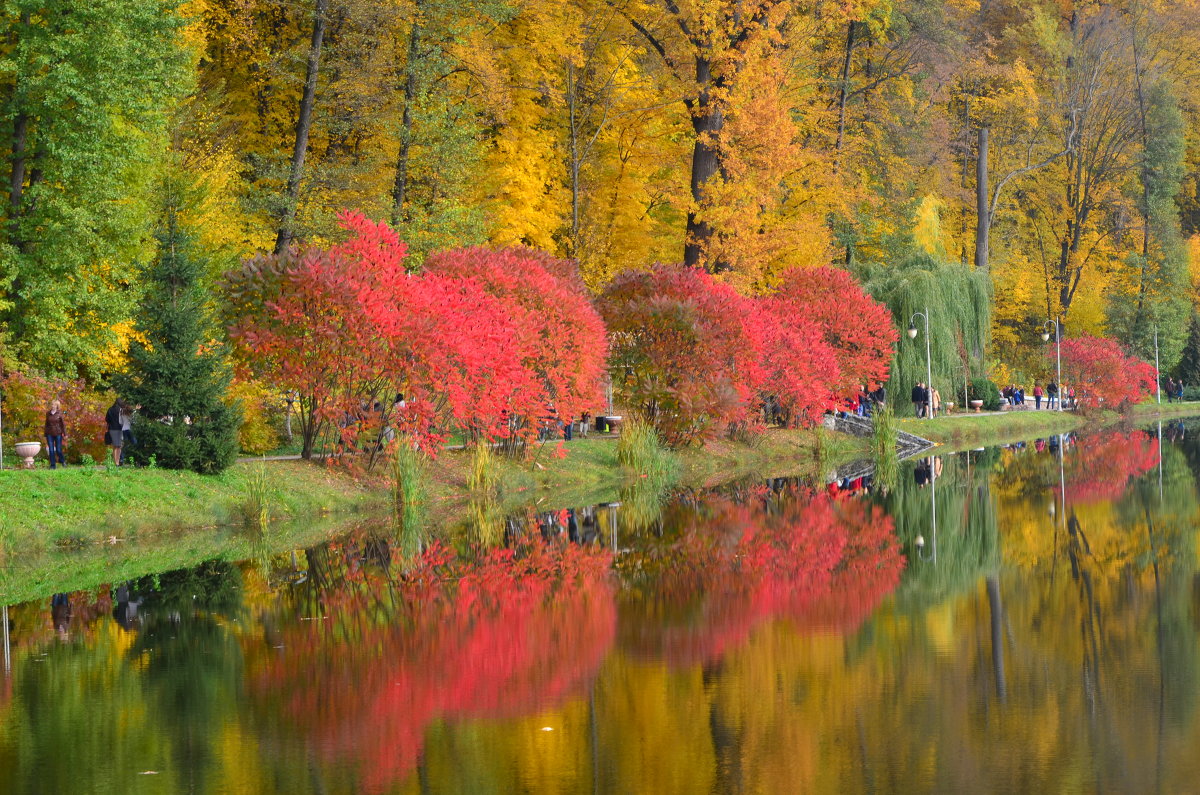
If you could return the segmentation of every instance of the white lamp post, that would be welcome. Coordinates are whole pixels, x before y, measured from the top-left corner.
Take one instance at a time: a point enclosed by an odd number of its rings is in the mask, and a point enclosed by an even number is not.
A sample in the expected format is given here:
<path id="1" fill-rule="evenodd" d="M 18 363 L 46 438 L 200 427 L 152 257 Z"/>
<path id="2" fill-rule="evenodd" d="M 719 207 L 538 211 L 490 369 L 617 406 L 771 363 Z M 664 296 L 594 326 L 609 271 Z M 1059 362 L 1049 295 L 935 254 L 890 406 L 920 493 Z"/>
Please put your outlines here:
<path id="1" fill-rule="evenodd" d="M 1059 321 L 1055 319 L 1053 320 L 1048 320 L 1043 324 L 1041 337 L 1043 341 L 1048 341 L 1050 337 L 1050 332 L 1049 330 L 1052 326 L 1056 345 L 1056 363 L 1057 393 L 1057 406 L 1059 411 L 1062 411 L 1063 395 L 1063 386 L 1061 376 L 1061 337 Z"/>
<path id="2" fill-rule="evenodd" d="M 925 555 L 925 539 L 919 533 L 915 540 L 918 559 L 936 564 L 937 550 L 936 485 L 936 471 L 937 465 L 934 457 L 929 458 L 931 492 L 931 536 L 932 542 L 929 555 Z"/>
<path id="3" fill-rule="evenodd" d="M 926 386 L 928 395 L 927 406 L 927 419 L 933 419 L 932 402 L 932 394 L 933 388 L 932 383 L 928 308 L 926 307 L 924 312 L 920 312 L 914 313 L 910 319 L 910 326 L 907 331 L 908 335 L 911 339 L 915 339 L 918 333 L 918 329 L 915 325 L 915 318 L 922 317 L 924 321 L 926 346 L 927 370 L 927 379 Z"/>

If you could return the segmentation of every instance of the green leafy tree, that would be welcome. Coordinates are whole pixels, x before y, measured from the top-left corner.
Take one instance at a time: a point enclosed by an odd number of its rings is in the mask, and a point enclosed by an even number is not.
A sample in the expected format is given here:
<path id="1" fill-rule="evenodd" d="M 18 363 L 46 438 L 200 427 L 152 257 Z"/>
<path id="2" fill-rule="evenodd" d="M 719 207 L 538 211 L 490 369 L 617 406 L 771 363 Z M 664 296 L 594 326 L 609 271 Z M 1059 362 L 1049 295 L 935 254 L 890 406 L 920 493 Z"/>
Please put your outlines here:
<path id="1" fill-rule="evenodd" d="M 1187 339 L 1188 289 L 1189 280 L 1187 254 L 1180 228 L 1180 214 L 1175 198 L 1179 193 L 1185 172 L 1186 126 L 1170 82 L 1164 79 L 1156 82 L 1145 92 L 1142 117 L 1143 144 L 1139 165 L 1141 195 L 1139 205 L 1142 220 L 1141 249 L 1126 258 L 1133 277 L 1125 289 L 1114 290 L 1109 297 L 1108 323 L 1111 333 L 1145 360 L 1153 362 L 1157 343 L 1162 370 L 1172 370 L 1179 361 Z"/>
<path id="2" fill-rule="evenodd" d="M 215 341 L 215 329 L 200 280 L 205 267 L 190 255 L 187 237 L 179 228 L 173 211 L 169 211 L 165 227 L 160 236 L 160 254 L 144 274 L 146 292 L 136 329 L 141 337 L 130 346 L 128 371 L 117 379 L 118 392 L 139 409 L 134 426 L 138 458 L 153 456 L 158 466 L 215 474 L 227 468 L 236 460 L 240 409 L 225 402 L 231 378 L 222 344 Z"/>
<path id="3" fill-rule="evenodd" d="M 179 0 L 9 0 L 0 6 L 0 154 L 6 162 L 6 199 L 0 203 L 0 328 L 7 328 L 13 348 L 22 361 L 50 375 L 70 376 L 101 371 L 136 303 L 136 265 L 151 251 L 153 213 L 149 199 L 163 146 L 169 108 L 187 91 L 188 59 L 180 44 Z"/>

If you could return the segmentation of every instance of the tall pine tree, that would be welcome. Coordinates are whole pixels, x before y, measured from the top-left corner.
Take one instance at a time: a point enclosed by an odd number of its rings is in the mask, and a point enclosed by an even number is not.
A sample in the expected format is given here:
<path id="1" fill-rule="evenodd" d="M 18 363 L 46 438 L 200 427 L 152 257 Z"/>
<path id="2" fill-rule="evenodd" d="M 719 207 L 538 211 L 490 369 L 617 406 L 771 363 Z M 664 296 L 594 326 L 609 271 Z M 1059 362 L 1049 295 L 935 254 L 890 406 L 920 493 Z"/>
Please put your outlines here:
<path id="1" fill-rule="evenodd" d="M 145 295 L 136 327 L 141 337 L 130 346 L 128 371 L 117 379 L 118 392 L 133 406 L 140 406 L 135 416 L 134 432 L 139 444 L 131 451 L 139 462 L 153 458 L 158 466 L 207 473 L 221 472 L 235 461 L 238 449 L 237 434 L 240 423 L 240 409 L 225 402 L 231 377 L 222 343 L 218 341 L 202 282 L 203 266 L 191 256 L 188 238 L 178 226 L 173 209 L 169 209 L 164 227 L 159 234 L 159 254 L 144 274 Z"/>
<path id="2" fill-rule="evenodd" d="M 1176 369 L 1177 376 L 1186 386 L 1193 387 L 1200 386 L 1200 314 L 1193 312 L 1191 319 L 1188 338 L 1179 363 Z"/>

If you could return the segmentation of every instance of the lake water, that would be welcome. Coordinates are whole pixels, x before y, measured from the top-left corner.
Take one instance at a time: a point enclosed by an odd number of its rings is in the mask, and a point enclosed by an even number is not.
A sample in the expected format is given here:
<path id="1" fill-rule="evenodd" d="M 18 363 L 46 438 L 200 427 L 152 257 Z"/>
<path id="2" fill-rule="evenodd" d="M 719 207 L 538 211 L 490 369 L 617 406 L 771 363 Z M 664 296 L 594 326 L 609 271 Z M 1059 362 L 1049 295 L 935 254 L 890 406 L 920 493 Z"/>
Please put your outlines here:
<path id="1" fill-rule="evenodd" d="M 237 564 L 218 562 L 9 607 L 9 670 L 0 670 L 0 793 L 414 793 L 1183 792 L 1200 790 L 1200 584 L 1196 543 L 1200 426 L 1176 424 L 933 457 L 903 464 L 895 483 L 765 481 L 672 495 L 663 503 L 649 485 L 631 488 L 618 503 L 501 519 L 479 506 L 446 541 L 369 527 L 315 547 Z"/>

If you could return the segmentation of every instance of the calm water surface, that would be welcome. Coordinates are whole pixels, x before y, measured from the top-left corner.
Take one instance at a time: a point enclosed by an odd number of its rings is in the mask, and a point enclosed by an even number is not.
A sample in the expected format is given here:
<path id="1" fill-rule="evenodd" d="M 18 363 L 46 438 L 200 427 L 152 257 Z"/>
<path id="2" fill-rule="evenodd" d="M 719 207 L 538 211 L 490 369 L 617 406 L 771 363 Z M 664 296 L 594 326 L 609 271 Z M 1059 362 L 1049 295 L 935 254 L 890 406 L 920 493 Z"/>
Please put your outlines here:
<path id="1" fill-rule="evenodd" d="M 266 793 L 1185 792 L 1200 789 L 1198 507 L 1200 426 L 1173 424 L 1157 428 L 1042 441 L 908 462 L 893 485 L 850 480 L 828 486 L 777 480 L 660 498 L 650 487 L 633 488 L 614 504 L 502 520 L 480 505 L 445 539 L 367 527 L 320 546 L 239 564 L 219 562 L 10 607 L 11 669 L 0 678 L 0 792 L 131 792 Z"/>

